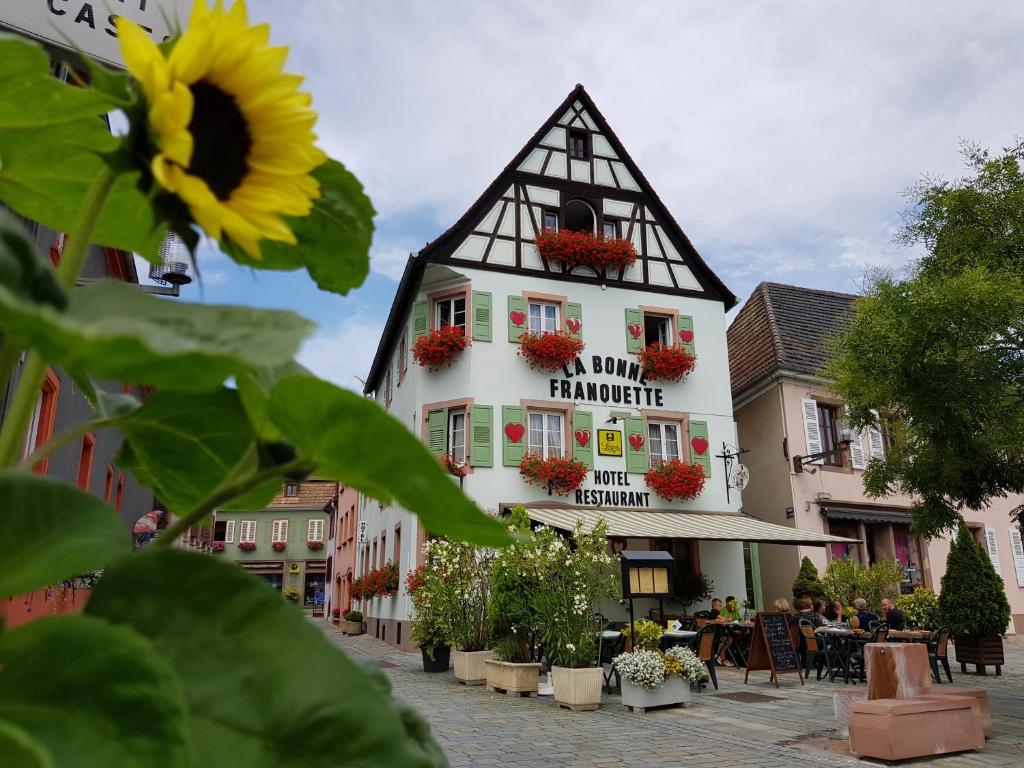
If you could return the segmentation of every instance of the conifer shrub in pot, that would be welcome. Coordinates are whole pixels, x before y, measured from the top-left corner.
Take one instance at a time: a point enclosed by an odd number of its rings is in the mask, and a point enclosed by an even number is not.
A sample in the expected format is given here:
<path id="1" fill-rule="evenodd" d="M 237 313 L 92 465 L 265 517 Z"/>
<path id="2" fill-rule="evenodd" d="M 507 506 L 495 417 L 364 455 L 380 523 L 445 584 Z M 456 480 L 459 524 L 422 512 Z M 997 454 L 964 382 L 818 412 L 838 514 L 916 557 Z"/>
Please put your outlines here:
<path id="1" fill-rule="evenodd" d="M 817 569 L 809 557 L 804 556 L 801 561 L 799 572 L 793 584 L 793 596 L 797 599 L 805 597 L 815 600 L 823 600 L 827 598 L 825 587 L 821 581 Z"/>

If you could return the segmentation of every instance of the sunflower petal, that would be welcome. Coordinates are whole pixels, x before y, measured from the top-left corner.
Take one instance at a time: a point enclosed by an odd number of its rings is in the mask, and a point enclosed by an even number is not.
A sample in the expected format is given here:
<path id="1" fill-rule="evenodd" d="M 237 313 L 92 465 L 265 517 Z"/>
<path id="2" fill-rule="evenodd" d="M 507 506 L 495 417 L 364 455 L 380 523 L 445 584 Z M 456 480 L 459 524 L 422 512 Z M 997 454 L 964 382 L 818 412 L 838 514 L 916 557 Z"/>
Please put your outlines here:
<path id="1" fill-rule="evenodd" d="M 121 45 L 122 56 L 129 71 L 140 83 L 148 100 L 153 100 L 168 87 L 170 78 L 166 61 L 156 44 L 139 25 L 126 17 L 118 16 L 115 22 Z"/>

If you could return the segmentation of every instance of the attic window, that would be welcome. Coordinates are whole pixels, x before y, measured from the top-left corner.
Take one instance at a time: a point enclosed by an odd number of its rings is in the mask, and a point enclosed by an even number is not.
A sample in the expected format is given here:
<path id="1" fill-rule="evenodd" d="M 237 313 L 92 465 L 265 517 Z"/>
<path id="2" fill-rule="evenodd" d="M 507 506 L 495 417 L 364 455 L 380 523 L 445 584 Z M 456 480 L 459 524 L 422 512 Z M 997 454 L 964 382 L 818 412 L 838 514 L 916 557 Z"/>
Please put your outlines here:
<path id="1" fill-rule="evenodd" d="M 593 234 L 595 231 L 595 216 L 593 208 L 587 203 L 582 200 L 570 200 L 565 207 L 565 229 L 576 232 L 587 232 Z"/>
<path id="2" fill-rule="evenodd" d="M 285 497 L 297 497 L 299 489 L 298 483 L 290 482 L 285 484 Z"/>
<path id="3" fill-rule="evenodd" d="M 584 160 L 589 160 L 588 141 L 588 135 L 585 131 L 577 130 L 569 130 L 569 155 L 571 159 Z"/>

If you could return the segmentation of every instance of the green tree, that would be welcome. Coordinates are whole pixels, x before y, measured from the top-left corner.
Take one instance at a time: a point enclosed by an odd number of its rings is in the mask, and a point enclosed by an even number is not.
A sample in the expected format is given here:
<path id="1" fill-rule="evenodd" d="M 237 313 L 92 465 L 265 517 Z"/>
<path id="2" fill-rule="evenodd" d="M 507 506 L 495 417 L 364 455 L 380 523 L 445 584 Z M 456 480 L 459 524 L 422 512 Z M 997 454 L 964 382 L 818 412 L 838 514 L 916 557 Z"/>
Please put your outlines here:
<path id="1" fill-rule="evenodd" d="M 831 561 L 827 568 L 822 582 L 827 600 L 839 600 L 847 607 L 851 606 L 855 598 L 864 598 L 874 612 L 880 611 L 881 601 L 884 597 L 895 597 L 893 587 L 902 580 L 903 573 L 900 564 L 894 560 L 882 560 L 865 567 L 851 558 Z"/>
<path id="2" fill-rule="evenodd" d="M 849 407 L 851 420 L 857 425 L 878 424 L 879 414 L 892 439 L 885 460 L 872 459 L 864 475 L 867 494 L 878 497 L 898 490 L 918 498 L 912 509 L 914 531 L 930 537 L 957 528 L 964 508 L 977 509 L 1006 494 L 1024 492 L 1024 233 L 1024 145 L 1017 145 L 994 157 L 972 146 L 963 150 L 970 175 L 953 182 L 925 178 L 912 192 L 915 206 L 907 213 L 902 242 L 923 248 L 925 255 L 903 276 L 875 274 L 860 301 L 851 327 L 836 340 L 835 354 L 825 372 Z"/>
<path id="3" fill-rule="evenodd" d="M 961 525 L 947 557 L 946 571 L 941 581 L 941 592 L 939 598 L 939 617 L 943 626 L 948 627 L 953 635 L 984 638 L 996 636 L 1005 632 L 1010 620 L 1010 609 L 1002 580 L 996 572 L 990 560 L 965 525 Z"/>
<path id="4" fill-rule="evenodd" d="M 818 570 L 806 555 L 802 559 L 799 572 L 793 584 L 793 594 L 795 598 L 807 597 L 813 599 L 825 599 L 825 588 L 819 578 Z"/>

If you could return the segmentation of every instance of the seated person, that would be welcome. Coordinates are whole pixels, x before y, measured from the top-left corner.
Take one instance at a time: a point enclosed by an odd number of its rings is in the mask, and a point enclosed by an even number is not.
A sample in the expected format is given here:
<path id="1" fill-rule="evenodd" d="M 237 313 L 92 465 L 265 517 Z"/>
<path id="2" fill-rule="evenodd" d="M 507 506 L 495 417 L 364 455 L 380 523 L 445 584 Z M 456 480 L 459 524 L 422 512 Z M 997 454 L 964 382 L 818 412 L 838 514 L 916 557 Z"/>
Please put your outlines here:
<path id="1" fill-rule="evenodd" d="M 837 621 L 842 621 L 844 617 L 843 615 L 844 607 L 842 601 L 838 600 L 833 600 L 826 610 L 825 616 L 830 621 L 836 622 Z"/>
<path id="2" fill-rule="evenodd" d="M 717 618 L 720 621 L 725 621 L 730 622 L 742 620 L 742 611 L 739 606 L 737 598 L 731 595 L 726 598 L 724 606 L 721 609 Z"/>
<path id="3" fill-rule="evenodd" d="M 789 601 L 785 598 L 779 598 L 772 604 L 776 612 L 780 612 L 788 614 L 793 612 L 792 611 Z"/>
<path id="4" fill-rule="evenodd" d="M 826 624 L 829 620 L 827 616 L 827 608 L 825 602 L 820 599 L 816 599 L 813 604 L 813 612 L 817 615 L 821 625 Z"/>
<path id="5" fill-rule="evenodd" d="M 812 602 L 810 598 L 806 597 L 802 597 L 795 600 L 796 612 L 791 620 L 796 624 L 802 619 L 807 620 L 816 628 L 824 625 L 823 619 L 816 613 L 812 609 Z"/>
<path id="6" fill-rule="evenodd" d="M 879 620 L 877 614 L 868 610 L 866 599 L 860 598 L 856 598 L 852 606 L 857 610 L 857 614 L 851 619 L 851 623 L 855 628 L 859 628 L 865 630 L 869 630 L 871 622 L 876 622 Z"/>
<path id="7" fill-rule="evenodd" d="M 708 616 L 709 620 L 717 620 L 721 612 L 722 608 L 722 601 L 718 598 L 714 598 L 711 603 L 711 609 Z"/>
<path id="8" fill-rule="evenodd" d="M 897 630 L 903 630 L 905 627 L 905 619 L 901 611 L 895 607 L 891 599 L 886 598 L 881 601 L 882 615 L 882 620 L 889 625 L 890 629 Z"/>

